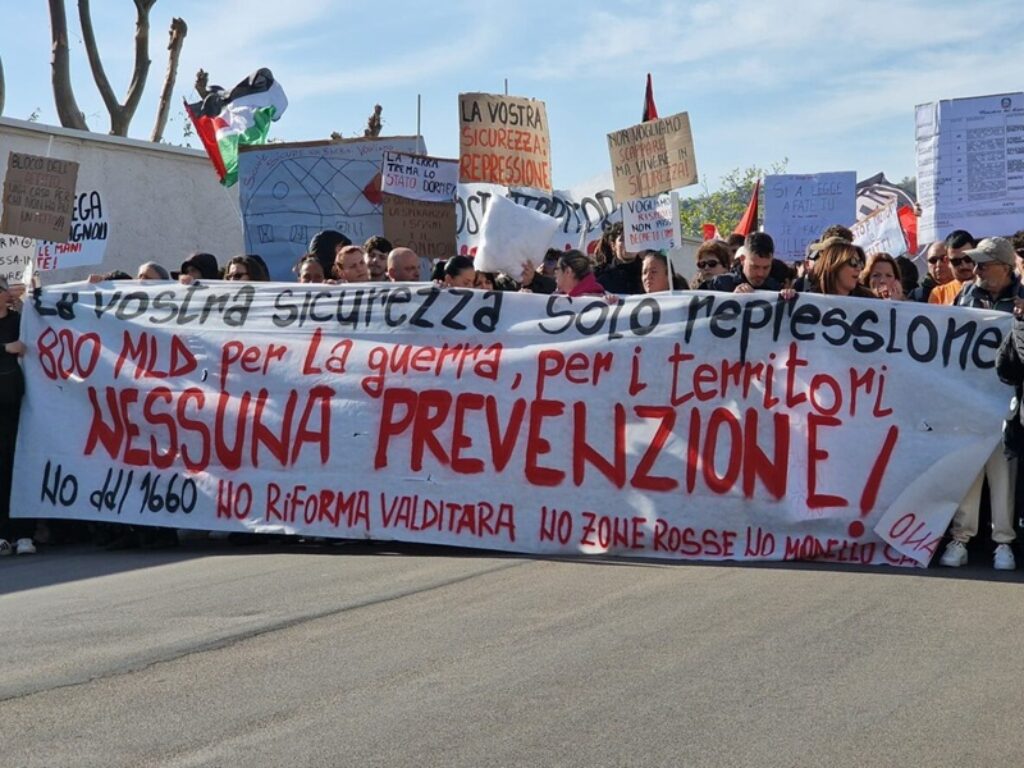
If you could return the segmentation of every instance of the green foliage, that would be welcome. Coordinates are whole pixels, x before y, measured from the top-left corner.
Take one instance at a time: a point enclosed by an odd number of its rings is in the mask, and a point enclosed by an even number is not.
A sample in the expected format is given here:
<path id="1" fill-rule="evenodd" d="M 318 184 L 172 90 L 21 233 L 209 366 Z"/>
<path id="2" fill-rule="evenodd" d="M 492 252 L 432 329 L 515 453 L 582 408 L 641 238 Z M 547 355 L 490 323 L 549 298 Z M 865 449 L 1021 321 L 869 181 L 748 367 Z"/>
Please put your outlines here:
<path id="1" fill-rule="evenodd" d="M 702 238 L 702 224 L 714 223 L 724 237 L 733 231 L 745 211 L 757 179 L 763 179 L 765 175 L 784 173 L 789 160 L 785 157 L 781 162 L 775 163 L 768 170 L 755 166 L 734 170 L 722 177 L 718 190 L 712 192 L 705 176 L 700 183 L 701 191 L 697 196 L 680 201 L 681 234 L 687 237 Z M 763 221 L 763 184 L 759 204 L 759 215 Z"/>

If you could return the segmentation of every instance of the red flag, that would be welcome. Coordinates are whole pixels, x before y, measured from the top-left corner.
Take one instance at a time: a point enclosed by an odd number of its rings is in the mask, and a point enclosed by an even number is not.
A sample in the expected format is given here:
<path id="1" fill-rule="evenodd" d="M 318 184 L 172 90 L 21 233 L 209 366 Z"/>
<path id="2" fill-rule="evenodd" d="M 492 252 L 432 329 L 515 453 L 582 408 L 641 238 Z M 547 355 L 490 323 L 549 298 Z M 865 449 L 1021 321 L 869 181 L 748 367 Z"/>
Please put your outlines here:
<path id="1" fill-rule="evenodd" d="M 658 119 L 658 112 L 654 101 L 652 79 L 651 74 L 648 72 L 647 77 L 645 99 L 643 111 L 642 122 L 648 122 Z"/>
<path id="2" fill-rule="evenodd" d="M 760 179 L 757 179 L 752 195 L 745 212 L 733 232 L 733 234 L 738 234 L 745 237 L 753 232 L 757 230 L 758 214 L 758 201 L 760 185 Z"/>
<path id="3" fill-rule="evenodd" d="M 912 207 L 908 206 L 904 206 L 898 209 L 898 215 L 900 223 L 907 241 L 908 251 L 912 256 L 917 253 L 918 244 L 917 240 L 918 230 L 918 226 L 917 217 Z"/>

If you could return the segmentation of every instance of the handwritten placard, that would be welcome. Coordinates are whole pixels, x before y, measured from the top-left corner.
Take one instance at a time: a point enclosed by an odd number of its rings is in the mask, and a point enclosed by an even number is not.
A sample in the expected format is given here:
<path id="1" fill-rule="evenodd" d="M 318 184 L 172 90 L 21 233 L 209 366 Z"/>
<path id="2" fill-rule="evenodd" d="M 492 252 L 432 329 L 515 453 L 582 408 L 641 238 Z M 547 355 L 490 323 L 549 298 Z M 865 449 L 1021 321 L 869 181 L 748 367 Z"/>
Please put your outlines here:
<path id="1" fill-rule="evenodd" d="M 384 205 L 383 234 L 393 245 L 411 248 L 420 256 L 432 259 L 446 259 L 456 254 L 456 214 L 454 202 L 430 202 L 384 193 Z"/>
<path id="2" fill-rule="evenodd" d="M 459 94 L 460 128 L 460 182 L 487 182 L 513 187 L 527 187 L 552 192 L 549 130 L 544 102 L 518 97 L 477 93 Z"/>
<path id="3" fill-rule="evenodd" d="M 381 192 L 409 199 L 438 203 L 450 203 L 454 201 L 457 193 L 459 166 L 458 161 L 398 152 L 384 151 L 382 163 Z"/>
<path id="4" fill-rule="evenodd" d="M 3 191 L 3 209 L 0 218 L 0 231 L 7 234 L 59 241 L 66 237 L 71 219 L 75 188 L 79 166 L 77 162 L 14 152 L 10 152 Z"/>
<path id="5" fill-rule="evenodd" d="M 663 193 L 658 196 L 625 201 L 622 206 L 625 246 L 627 251 L 635 253 L 643 250 L 652 249 L 657 250 L 675 248 L 680 244 L 679 231 L 678 196 L 674 193 Z"/>
<path id="6" fill-rule="evenodd" d="M 856 219 L 856 172 L 851 171 L 798 175 L 770 175 L 765 178 L 765 229 L 774 239 L 777 258 L 789 262 L 803 261 L 808 244 L 817 240 L 824 229 L 833 224 L 847 225 Z"/>
<path id="7" fill-rule="evenodd" d="M 684 112 L 666 118 L 643 123 L 607 135 L 616 198 L 621 202 L 646 197 L 698 183 L 692 137 L 688 113 Z"/>
<path id="8" fill-rule="evenodd" d="M 868 255 L 883 252 L 893 256 L 897 256 L 907 253 L 907 243 L 900 221 L 897 209 L 897 201 L 893 200 L 850 227 L 851 231 L 854 235 L 854 243 L 862 247 Z"/>

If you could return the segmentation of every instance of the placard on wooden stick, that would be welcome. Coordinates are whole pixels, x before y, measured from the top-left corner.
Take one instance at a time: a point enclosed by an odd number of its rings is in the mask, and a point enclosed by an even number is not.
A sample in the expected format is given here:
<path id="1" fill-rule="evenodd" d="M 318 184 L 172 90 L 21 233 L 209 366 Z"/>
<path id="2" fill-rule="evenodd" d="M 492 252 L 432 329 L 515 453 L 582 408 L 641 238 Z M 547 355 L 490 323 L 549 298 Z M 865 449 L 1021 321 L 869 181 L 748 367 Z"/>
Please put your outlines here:
<path id="1" fill-rule="evenodd" d="M 60 242 L 67 241 L 72 213 L 79 164 L 75 162 L 14 152 L 10 152 L 3 191 L 3 208 L 0 214 L 0 231 L 8 234 Z"/>

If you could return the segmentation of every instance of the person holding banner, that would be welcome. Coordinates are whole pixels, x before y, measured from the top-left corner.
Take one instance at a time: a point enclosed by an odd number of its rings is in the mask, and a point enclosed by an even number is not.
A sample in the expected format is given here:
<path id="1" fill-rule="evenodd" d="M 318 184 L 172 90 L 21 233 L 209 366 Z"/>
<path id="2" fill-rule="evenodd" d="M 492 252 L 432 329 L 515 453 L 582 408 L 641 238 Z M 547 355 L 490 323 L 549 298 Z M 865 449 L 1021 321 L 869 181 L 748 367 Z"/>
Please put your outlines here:
<path id="1" fill-rule="evenodd" d="M 569 297 L 590 296 L 605 296 L 605 289 L 594 276 L 589 258 L 579 250 L 568 250 L 560 256 L 555 272 L 555 277 L 558 293 Z"/>
<path id="2" fill-rule="evenodd" d="M 952 539 L 939 560 L 942 565 L 954 568 L 967 563 L 967 544 L 977 532 L 983 481 L 988 480 L 993 541 L 996 545 L 993 563 L 996 570 L 1015 570 L 1015 559 L 1011 545 L 1016 537 L 1013 522 L 1013 514 L 1017 467 L 1017 457 L 1008 459 L 1001 444 L 991 455 L 958 507 L 951 526 Z M 981 239 L 976 248 L 963 251 L 962 256 L 973 263 L 976 279 L 962 288 L 955 300 L 955 306 L 990 309 L 1014 313 L 1022 295 L 1020 279 L 1014 274 L 1015 256 L 1012 244 L 1003 237 Z M 1000 378 L 1014 378 L 1005 369 Z"/>
<path id="3" fill-rule="evenodd" d="M 865 268 L 866 260 L 863 249 L 842 238 L 833 236 L 821 243 L 815 268 L 816 290 L 807 291 L 827 295 L 848 296 L 864 298 L 876 298 L 875 294 L 859 283 L 861 271 Z"/>
<path id="4" fill-rule="evenodd" d="M 740 268 L 714 278 L 708 286 L 709 290 L 731 293 L 748 293 L 758 290 L 780 291 L 784 286 L 771 276 L 774 258 L 774 242 L 769 234 L 756 232 L 747 236 L 745 244 L 737 253 L 737 261 Z"/>
<path id="5" fill-rule="evenodd" d="M 299 283 L 306 284 L 317 284 L 325 282 L 325 275 L 320 262 L 316 255 L 311 253 L 306 253 L 300 260 L 293 270 L 297 273 Z"/>
<path id="6" fill-rule="evenodd" d="M 347 245 L 338 250 L 334 264 L 333 274 L 336 279 L 343 283 L 365 283 L 371 280 L 369 268 L 366 262 L 364 250 L 359 245 Z"/>
<path id="7" fill-rule="evenodd" d="M 698 289 L 704 289 L 715 278 L 728 272 L 731 268 L 734 251 L 724 242 L 720 240 L 712 240 L 703 243 L 698 248 L 695 256 L 698 272 L 693 288 Z"/>
<path id="8" fill-rule="evenodd" d="M 901 270 L 895 258 L 888 253 L 880 252 L 868 256 L 867 263 L 859 277 L 860 284 L 873 292 L 877 297 L 885 299 L 905 300 L 901 278 Z"/>
<path id="9" fill-rule="evenodd" d="M 363 246 L 365 253 L 365 259 L 372 282 L 387 282 L 387 257 L 393 247 L 390 241 L 381 236 L 373 236 L 366 240 Z"/>
<path id="10" fill-rule="evenodd" d="M 420 282 L 420 258 L 412 249 L 405 247 L 393 248 L 388 255 L 387 264 L 387 278 L 393 282 Z"/>
<path id="11" fill-rule="evenodd" d="M 14 550 L 19 554 L 33 554 L 36 550 L 31 537 L 34 529 L 34 521 L 22 518 L 14 519 L 10 517 L 10 501 L 13 475 L 14 455 L 20 411 L 20 402 L 25 390 L 24 377 L 18 360 L 27 352 L 26 345 L 20 339 L 20 314 L 11 307 L 14 298 L 5 278 L 0 277 L 0 555 L 8 555 L 13 551 L 9 540 L 15 540 Z"/>
<path id="12" fill-rule="evenodd" d="M 689 286 L 685 278 L 675 274 L 666 256 L 659 251 L 651 250 L 644 250 L 638 257 L 642 263 L 642 282 L 645 294 L 665 292 L 676 290 L 688 290 Z"/>

